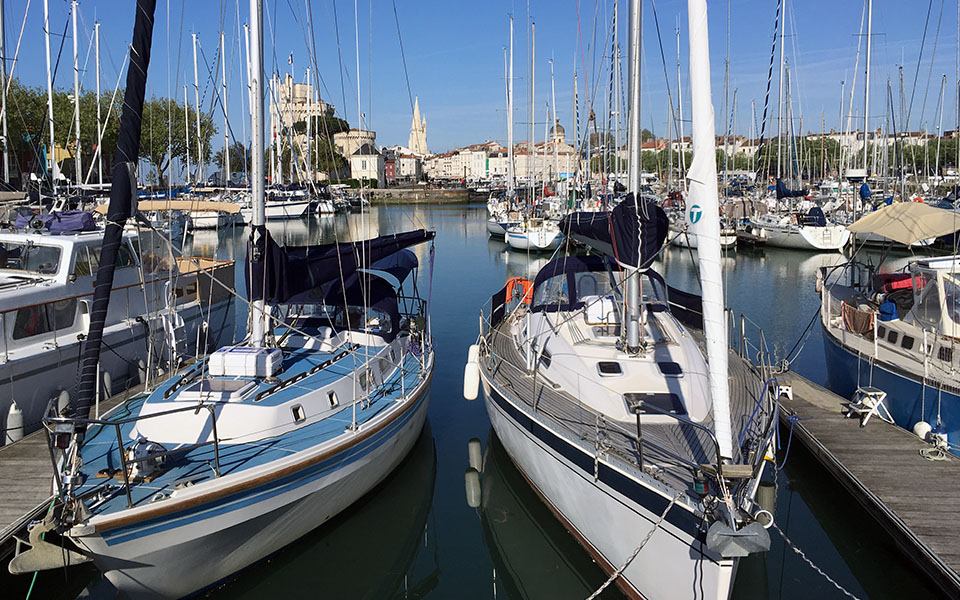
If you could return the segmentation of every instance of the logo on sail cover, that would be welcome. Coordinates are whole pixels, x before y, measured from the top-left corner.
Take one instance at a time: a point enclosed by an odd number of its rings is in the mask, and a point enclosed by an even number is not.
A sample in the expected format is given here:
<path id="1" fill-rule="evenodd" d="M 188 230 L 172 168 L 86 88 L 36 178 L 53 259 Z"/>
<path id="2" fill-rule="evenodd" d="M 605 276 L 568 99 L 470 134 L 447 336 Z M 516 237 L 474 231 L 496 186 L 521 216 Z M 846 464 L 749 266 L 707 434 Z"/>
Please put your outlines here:
<path id="1" fill-rule="evenodd" d="M 702 216 L 702 208 L 698 205 L 693 205 L 690 209 L 688 215 L 691 224 L 695 224 L 699 221 Z"/>

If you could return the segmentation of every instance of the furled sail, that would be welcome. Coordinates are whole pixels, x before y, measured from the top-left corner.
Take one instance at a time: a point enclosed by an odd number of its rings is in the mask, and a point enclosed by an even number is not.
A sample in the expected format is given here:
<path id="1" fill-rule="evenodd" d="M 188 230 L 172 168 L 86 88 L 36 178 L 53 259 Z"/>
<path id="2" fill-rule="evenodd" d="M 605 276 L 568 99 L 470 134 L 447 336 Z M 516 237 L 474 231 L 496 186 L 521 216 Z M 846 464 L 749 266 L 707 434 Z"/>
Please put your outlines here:
<path id="1" fill-rule="evenodd" d="M 83 345 L 78 390 L 74 406 L 75 416 L 87 419 L 96 390 L 103 330 L 113 284 L 116 259 L 122 240 L 123 229 L 128 218 L 132 217 L 136 186 L 136 167 L 139 157 L 142 118 L 147 72 L 150 59 L 156 0 L 137 0 L 133 37 L 130 46 L 130 64 L 128 68 L 116 151 L 113 162 L 110 196 L 100 262 L 96 280 L 88 335 Z"/>
<path id="2" fill-rule="evenodd" d="M 807 195 L 808 191 L 807 189 L 793 190 L 788 189 L 782 179 L 777 179 L 776 184 L 776 196 L 778 200 L 788 198 L 803 197 Z"/>
<path id="3" fill-rule="evenodd" d="M 614 259 L 624 267 L 646 268 L 661 250 L 669 228 L 669 221 L 664 211 L 652 201 L 641 198 L 640 203 L 635 203 L 632 193 L 610 212 L 578 212 L 567 215 L 560 223 L 560 228 L 563 233 Z"/>

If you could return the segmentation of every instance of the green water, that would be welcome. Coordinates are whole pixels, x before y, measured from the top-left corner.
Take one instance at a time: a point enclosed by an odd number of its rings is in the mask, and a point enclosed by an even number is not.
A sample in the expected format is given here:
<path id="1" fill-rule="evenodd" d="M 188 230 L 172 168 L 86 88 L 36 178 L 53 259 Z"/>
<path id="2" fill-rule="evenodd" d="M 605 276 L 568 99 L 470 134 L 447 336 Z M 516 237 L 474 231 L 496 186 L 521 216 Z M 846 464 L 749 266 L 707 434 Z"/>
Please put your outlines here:
<path id="1" fill-rule="evenodd" d="M 437 230 L 431 311 L 437 354 L 428 425 L 410 456 L 389 479 L 352 508 L 285 549 L 202 596 L 213 599 L 296 598 L 448 598 L 583 599 L 606 580 L 604 575 L 533 493 L 494 437 L 482 401 L 467 402 L 461 397 L 463 368 L 468 346 L 476 340 L 479 307 L 513 275 L 532 277 L 548 258 L 509 253 L 503 243 L 487 240 L 484 205 L 461 207 L 375 208 L 368 214 L 270 224 L 273 235 L 293 244 L 360 237 L 419 227 Z M 807 556 L 840 584 L 860 598 L 921 598 L 938 596 L 876 526 L 799 445 L 793 445 L 784 469 L 777 474 L 776 521 Z M 724 262 L 728 305 L 763 328 L 769 346 L 776 356 L 784 356 L 803 334 L 819 306 L 813 283 L 818 266 L 834 262 L 838 256 L 769 249 L 759 255 L 733 255 Z M 770 552 L 741 561 L 733 598 L 846 598 L 773 534 Z M 114 597 L 112 590 L 90 567 L 41 574 L 31 598 Z M 241 259 L 245 251 L 245 230 L 197 233 L 188 252 Z M 478 510 L 467 507 L 463 473 L 467 466 L 467 440 L 481 439 L 484 451 L 483 506 Z M 672 286 L 698 293 L 695 269 L 688 250 L 670 248 L 657 267 Z M 792 368 L 814 380 L 826 384 L 819 325 L 815 322 Z M 31 579 L 6 577 L 0 583 L 2 598 L 24 598 Z M 428 270 L 421 250 L 423 290 Z M 610 587 L 602 598 L 622 597 Z"/>

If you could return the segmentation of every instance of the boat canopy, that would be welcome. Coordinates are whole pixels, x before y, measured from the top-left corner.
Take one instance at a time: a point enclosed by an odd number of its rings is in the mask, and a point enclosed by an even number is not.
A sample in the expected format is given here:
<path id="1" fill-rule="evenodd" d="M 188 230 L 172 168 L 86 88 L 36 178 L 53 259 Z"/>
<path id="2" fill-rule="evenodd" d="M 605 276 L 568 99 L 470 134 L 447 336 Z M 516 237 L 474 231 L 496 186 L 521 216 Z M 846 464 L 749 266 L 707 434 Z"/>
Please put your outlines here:
<path id="1" fill-rule="evenodd" d="M 960 213 L 946 210 L 917 202 L 900 202 L 881 208 L 866 215 L 847 227 L 853 233 L 874 233 L 908 246 L 921 240 L 948 235 L 960 230 Z"/>
<path id="2" fill-rule="evenodd" d="M 236 214 L 240 212 L 240 208 L 237 204 L 229 202 L 212 201 L 190 200 L 145 200 L 137 202 L 136 208 L 140 212 L 145 212 L 171 210 L 175 210 L 187 212 L 222 212 L 230 214 Z M 107 211 L 107 205 L 103 204 L 96 207 L 95 212 L 104 216 Z"/>
<path id="3" fill-rule="evenodd" d="M 358 269 L 378 269 L 391 275 L 401 282 L 415 265 L 410 263 L 410 255 L 402 255 L 378 265 L 378 261 L 392 257 L 405 248 L 434 239 L 435 231 L 419 230 L 382 236 L 359 242 L 339 242 L 307 246 L 280 246 L 273 239 L 264 225 L 253 228 L 248 245 L 248 254 L 251 258 L 247 264 L 246 280 L 248 285 L 248 295 L 251 300 L 264 300 L 270 303 L 303 303 L 306 294 L 312 293 L 310 302 L 317 302 L 338 289 L 350 288 L 348 279 L 355 275 Z"/>
<path id="4" fill-rule="evenodd" d="M 788 189 L 782 179 L 777 179 L 776 184 L 776 196 L 778 200 L 785 198 L 803 197 L 807 195 L 808 191 L 807 189 L 793 190 Z"/>
<path id="5" fill-rule="evenodd" d="M 56 211 L 46 214 L 37 215 L 27 214 L 18 214 L 14 225 L 14 229 L 22 229 L 31 228 L 39 230 L 45 229 L 53 233 L 60 233 L 94 231 L 97 227 L 90 212 L 75 210 L 67 211 Z"/>
<path id="6" fill-rule="evenodd" d="M 561 220 L 560 228 L 563 233 L 614 259 L 623 267 L 644 268 L 650 265 L 661 249 L 669 229 L 669 221 L 663 209 L 649 200 L 641 198 L 638 204 L 634 199 L 635 195 L 631 194 L 610 212 L 579 212 L 568 215 Z"/>

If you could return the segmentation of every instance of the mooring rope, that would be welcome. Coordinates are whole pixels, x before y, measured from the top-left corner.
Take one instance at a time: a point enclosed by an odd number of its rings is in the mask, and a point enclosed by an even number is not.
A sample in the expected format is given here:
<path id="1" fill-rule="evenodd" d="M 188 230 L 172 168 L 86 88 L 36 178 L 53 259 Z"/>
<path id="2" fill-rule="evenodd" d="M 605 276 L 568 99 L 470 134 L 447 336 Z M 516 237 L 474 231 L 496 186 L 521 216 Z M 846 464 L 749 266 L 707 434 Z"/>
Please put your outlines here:
<path id="1" fill-rule="evenodd" d="M 683 491 L 674 496 L 655 523 L 638 546 L 620 567 L 614 571 L 608 579 L 592 594 L 586 600 L 593 600 L 599 596 L 611 583 L 617 579 L 626 568 L 636 557 L 655 532 L 661 525 L 668 513 L 683 494 Z"/>
<path id="2" fill-rule="evenodd" d="M 775 521 L 771 521 L 771 525 L 783 538 L 786 544 L 802 559 L 812 568 L 841 592 L 851 599 L 859 600 L 859 598 L 844 588 L 815 564 L 799 547 L 795 545 L 781 529 L 777 525 Z"/>

